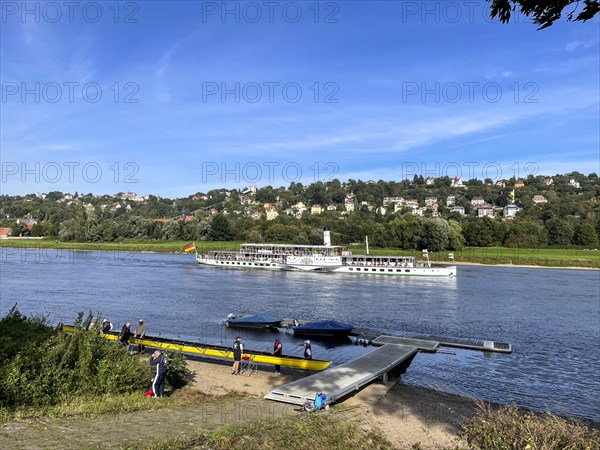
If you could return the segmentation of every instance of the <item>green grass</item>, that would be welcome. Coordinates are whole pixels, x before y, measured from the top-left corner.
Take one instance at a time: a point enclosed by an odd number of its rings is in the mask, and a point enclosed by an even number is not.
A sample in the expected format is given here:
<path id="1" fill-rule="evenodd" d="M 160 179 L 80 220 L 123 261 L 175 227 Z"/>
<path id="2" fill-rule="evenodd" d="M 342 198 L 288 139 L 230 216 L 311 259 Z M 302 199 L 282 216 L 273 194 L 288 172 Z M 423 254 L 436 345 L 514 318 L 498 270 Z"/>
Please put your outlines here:
<path id="1" fill-rule="evenodd" d="M 119 242 L 100 242 L 96 243 L 88 242 L 63 242 L 59 241 L 55 238 L 45 238 L 41 239 L 9 239 L 0 241 L 0 248 L 8 248 L 15 247 L 20 248 L 78 250 L 98 251 L 139 252 L 182 253 L 184 246 L 190 243 L 190 241 L 171 241 L 136 239 L 124 239 Z M 197 251 L 203 253 L 207 251 L 216 249 L 237 250 L 241 242 L 239 241 L 224 242 L 210 241 L 196 241 Z"/>
<path id="2" fill-rule="evenodd" d="M 479 415 L 464 422 L 462 428 L 461 436 L 470 444 L 471 448 L 487 450 L 497 449 L 502 450 L 562 450 L 575 449 L 590 450 L 600 448 L 600 435 L 597 430 L 577 420 L 562 418 L 549 413 L 536 413 L 520 410 L 516 405 L 497 407 L 479 401 Z"/>
<path id="3" fill-rule="evenodd" d="M 124 447 L 130 449 L 142 448 L 150 450 L 179 450 L 203 448 L 217 450 L 221 449 L 226 450 L 243 448 L 248 450 L 277 449 L 295 450 L 364 449 L 380 450 L 394 448 L 377 430 L 367 430 L 350 421 L 337 417 L 331 414 L 312 414 L 310 415 L 293 416 L 276 420 L 254 422 L 249 424 L 227 426 L 212 432 L 206 433 L 199 432 L 192 435 L 180 436 L 164 440 L 155 440 L 149 445 Z"/>

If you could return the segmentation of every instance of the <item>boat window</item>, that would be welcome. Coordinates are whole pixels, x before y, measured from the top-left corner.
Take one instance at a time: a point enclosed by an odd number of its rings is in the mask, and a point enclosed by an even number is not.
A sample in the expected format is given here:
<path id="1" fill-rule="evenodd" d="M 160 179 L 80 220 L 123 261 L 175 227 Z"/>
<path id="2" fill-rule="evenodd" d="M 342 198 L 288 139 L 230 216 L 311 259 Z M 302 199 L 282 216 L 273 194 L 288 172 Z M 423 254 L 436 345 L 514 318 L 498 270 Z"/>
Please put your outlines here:
<path id="1" fill-rule="evenodd" d="M 385 272 L 385 269 L 380 269 L 380 272 Z"/>
<path id="2" fill-rule="evenodd" d="M 361 268 L 358 268 L 355 270 L 360 271 L 361 271 Z"/>
<path id="3" fill-rule="evenodd" d="M 388 269 L 388 272 L 393 272 L 393 269 Z"/>
<path id="4" fill-rule="evenodd" d="M 410 270 L 409 269 L 405 269 L 405 272 L 410 272 Z"/>
<path id="5" fill-rule="evenodd" d="M 374 268 L 370 270 L 374 271 L 372 272 L 376 272 L 377 269 Z"/>
<path id="6" fill-rule="evenodd" d="M 349 268 L 349 271 L 353 271 L 354 269 L 353 268 Z M 359 268 L 358 270 L 360 270 Z"/>

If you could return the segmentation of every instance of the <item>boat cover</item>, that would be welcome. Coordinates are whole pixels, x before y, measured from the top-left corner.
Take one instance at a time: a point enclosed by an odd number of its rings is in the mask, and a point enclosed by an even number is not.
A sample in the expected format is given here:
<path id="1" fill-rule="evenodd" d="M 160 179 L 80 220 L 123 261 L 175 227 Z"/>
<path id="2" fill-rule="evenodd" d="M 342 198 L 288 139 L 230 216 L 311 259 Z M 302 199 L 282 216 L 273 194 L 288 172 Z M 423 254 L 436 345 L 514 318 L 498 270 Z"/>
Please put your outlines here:
<path id="1" fill-rule="evenodd" d="M 252 323 L 263 323 L 267 324 L 276 323 L 280 323 L 283 319 L 272 315 L 268 313 L 264 312 L 260 312 L 253 315 L 247 315 L 239 318 L 233 319 L 229 319 L 228 322 L 237 324 Z"/>
<path id="2" fill-rule="evenodd" d="M 333 320 L 327 320 L 323 321 L 303 324 L 293 328 L 294 330 L 303 331 L 315 330 L 320 331 L 346 331 L 350 332 L 354 328 L 351 324 L 346 324 Z"/>

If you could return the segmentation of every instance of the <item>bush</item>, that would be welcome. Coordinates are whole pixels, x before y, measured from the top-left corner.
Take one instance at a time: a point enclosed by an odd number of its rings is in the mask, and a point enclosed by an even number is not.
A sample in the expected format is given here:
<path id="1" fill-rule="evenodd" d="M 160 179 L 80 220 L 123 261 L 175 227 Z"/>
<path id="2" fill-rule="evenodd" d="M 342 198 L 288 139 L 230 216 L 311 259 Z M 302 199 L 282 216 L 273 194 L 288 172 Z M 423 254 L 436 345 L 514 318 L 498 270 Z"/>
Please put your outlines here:
<path id="1" fill-rule="evenodd" d="M 130 357 L 126 348 L 112 344 L 101 337 L 96 325 L 90 332 L 69 334 L 39 332 L 47 337 L 43 340 L 39 339 L 23 343 L 17 352 L 0 367 L 0 406 L 49 406 L 68 400 L 75 396 L 90 395 L 115 394 L 142 391 L 146 388 L 151 377 L 150 367 L 139 359 Z M 23 318 L 16 310 L 12 311 L 7 318 L 13 321 L 19 320 L 24 330 L 38 325 L 35 320 Z M 82 326 L 82 312 L 76 322 L 76 326 Z M 88 325 L 91 320 L 91 315 L 86 318 L 84 325 Z"/>
<path id="2" fill-rule="evenodd" d="M 166 351 L 165 355 L 167 359 L 167 369 L 166 384 L 172 388 L 177 389 L 184 387 L 189 382 L 191 374 L 187 367 L 187 361 L 184 355 L 180 353 L 170 351 Z"/>
<path id="3" fill-rule="evenodd" d="M 26 346 L 30 344 L 36 344 L 43 341 L 56 332 L 56 331 L 46 324 L 46 320 L 42 317 L 28 318 L 19 313 L 15 304 L 11 309 L 6 316 L 0 319 L 0 361 L 6 361 L 13 357 Z"/>
<path id="4" fill-rule="evenodd" d="M 512 406 L 495 408 L 480 401 L 479 406 L 481 413 L 477 416 L 464 422 L 461 436 L 474 448 L 485 450 L 489 449 L 500 450 L 534 450 L 596 449 L 600 448 L 600 436 L 596 430 L 592 430 L 579 421 L 564 419 L 549 413 L 543 414 L 520 411 L 517 406 Z"/>

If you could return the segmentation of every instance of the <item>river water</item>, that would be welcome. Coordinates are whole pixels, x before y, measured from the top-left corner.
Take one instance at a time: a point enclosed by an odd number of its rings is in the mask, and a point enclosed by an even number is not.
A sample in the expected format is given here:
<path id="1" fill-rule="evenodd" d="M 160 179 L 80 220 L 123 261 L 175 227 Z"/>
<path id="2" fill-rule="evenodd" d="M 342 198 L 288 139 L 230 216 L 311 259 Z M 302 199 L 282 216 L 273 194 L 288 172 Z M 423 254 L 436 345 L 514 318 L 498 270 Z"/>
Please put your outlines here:
<path id="1" fill-rule="evenodd" d="M 515 403 L 526 408 L 600 420 L 600 271 L 461 266 L 455 279 L 404 278 L 223 269 L 198 267 L 192 255 L 178 255 L 60 250 L 32 250 L 1 248 L 0 253 L 0 315 L 17 303 L 20 312 L 47 316 L 52 323 L 72 323 L 79 311 L 101 312 L 119 329 L 125 321 L 146 320 L 149 334 L 230 345 L 237 333 L 220 325 L 228 313 L 253 313 L 263 310 L 279 316 L 313 320 L 334 319 L 385 334 L 412 332 L 509 342 L 513 345 L 513 354 L 488 354 L 476 351 L 449 349 L 433 354 L 419 354 L 403 377 L 403 382 L 500 403 Z M 337 366 L 373 348 L 313 343 L 315 358 L 331 359 Z M 269 333 L 242 333 L 248 348 L 266 350 L 271 348 L 274 335 Z M 292 345 L 302 341 L 286 335 L 283 340 L 284 353 L 302 355 L 302 348 Z"/>

